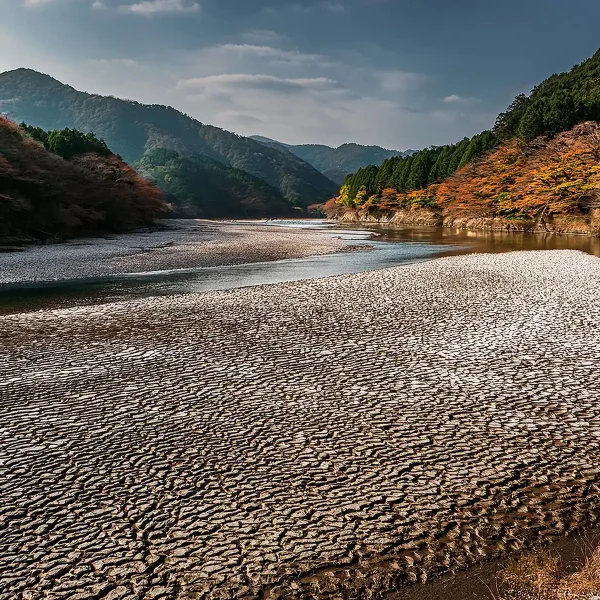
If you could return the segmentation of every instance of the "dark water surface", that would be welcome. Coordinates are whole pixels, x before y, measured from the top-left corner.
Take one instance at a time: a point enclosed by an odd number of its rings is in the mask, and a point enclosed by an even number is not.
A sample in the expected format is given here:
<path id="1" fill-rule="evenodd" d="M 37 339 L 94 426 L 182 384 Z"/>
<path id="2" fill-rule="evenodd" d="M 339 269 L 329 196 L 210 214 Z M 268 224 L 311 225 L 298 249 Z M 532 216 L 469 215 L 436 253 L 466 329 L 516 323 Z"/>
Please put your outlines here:
<path id="1" fill-rule="evenodd" d="M 443 256 L 484 252 L 490 253 L 529 250 L 573 249 L 600 256 L 600 238 L 569 235 L 472 231 L 443 228 L 419 228 L 409 227 L 386 229 L 375 226 L 360 228 L 341 227 L 314 220 L 310 221 L 274 221 L 267 224 L 277 227 L 308 228 L 321 231 L 324 236 L 341 238 L 348 246 L 367 245 L 372 249 L 305 258 L 227 266 L 209 267 L 136 274 L 127 274 L 90 279 L 77 279 L 54 282 L 0 285 L 0 314 L 53 307 L 62 307 L 144 297 L 227 289 L 360 272 L 424 261 Z"/>

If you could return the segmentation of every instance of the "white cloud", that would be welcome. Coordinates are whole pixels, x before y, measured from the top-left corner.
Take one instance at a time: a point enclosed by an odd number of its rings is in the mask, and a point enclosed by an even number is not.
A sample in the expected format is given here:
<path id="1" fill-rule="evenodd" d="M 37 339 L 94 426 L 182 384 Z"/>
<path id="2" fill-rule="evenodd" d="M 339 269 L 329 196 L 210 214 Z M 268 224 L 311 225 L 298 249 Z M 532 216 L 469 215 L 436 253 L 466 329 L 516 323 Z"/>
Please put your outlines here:
<path id="1" fill-rule="evenodd" d="M 275 61 L 293 65 L 301 65 L 314 64 L 322 66 L 332 66 L 336 64 L 326 57 L 318 54 L 307 54 L 297 51 L 284 50 L 270 46 L 264 45 L 242 44 L 233 44 L 224 44 L 207 49 L 209 51 L 213 50 L 231 53 L 241 57 L 246 56 L 253 56 L 274 59 Z"/>
<path id="2" fill-rule="evenodd" d="M 329 90 L 340 88 L 338 82 L 324 77 L 314 78 L 281 78 L 270 75 L 258 74 L 221 74 L 180 80 L 177 84 L 177 88 L 181 90 L 196 91 L 200 92 L 204 91 L 213 92 L 226 90 L 230 91 L 236 89 L 252 89 L 265 91 L 289 93 L 316 90 Z"/>
<path id="3" fill-rule="evenodd" d="M 472 102 L 475 100 L 474 98 L 464 97 L 454 94 L 447 96 L 443 99 L 443 103 L 456 104 L 464 104 Z"/>
<path id="4" fill-rule="evenodd" d="M 97 10 L 104 10 L 108 7 L 100 0 L 95 0 L 92 4 L 92 9 Z"/>
<path id="5" fill-rule="evenodd" d="M 308 4 L 299 2 L 294 2 L 281 5 L 276 7 L 274 6 L 267 6 L 262 9 L 265 14 L 275 15 L 285 10 L 308 14 L 320 11 L 328 12 L 336 15 L 340 15 L 348 13 L 346 5 L 341 2 L 332 0 L 321 0 L 312 4 Z"/>
<path id="6" fill-rule="evenodd" d="M 25 0 L 24 5 L 25 7 L 34 8 L 45 5 L 49 4 L 55 0 Z"/>
<path id="7" fill-rule="evenodd" d="M 135 61 L 128 58 L 115 58 L 111 59 L 90 59 L 89 63 L 96 66 L 101 66 L 105 67 L 110 66 L 131 67 L 135 67 L 140 64 Z"/>
<path id="8" fill-rule="evenodd" d="M 273 44 L 278 43 L 284 38 L 281 35 L 271 30 L 257 29 L 241 33 L 240 38 L 246 42 L 257 44 Z"/>
<path id="9" fill-rule="evenodd" d="M 181 13 L 196 13 L 200 12 L 201 8 L 197 2 L 188 0 L 143 0 L 134 4 L 120 5 L 120 11 L 129 12 L 140 15 L 149 17 L 158 14 Z"/>

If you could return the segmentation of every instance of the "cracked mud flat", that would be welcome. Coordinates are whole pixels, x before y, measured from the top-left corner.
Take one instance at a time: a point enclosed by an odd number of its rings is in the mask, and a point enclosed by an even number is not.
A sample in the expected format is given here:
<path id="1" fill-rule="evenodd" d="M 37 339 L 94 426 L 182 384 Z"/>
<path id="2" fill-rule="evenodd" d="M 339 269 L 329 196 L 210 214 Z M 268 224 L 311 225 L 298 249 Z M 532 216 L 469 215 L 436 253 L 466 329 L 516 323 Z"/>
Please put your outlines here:
<path id="1" fill-rule="evenodd" d="M 66 279 L 99 277 L 117 274 L 149 272 L 164 270 L 230 265 L 323 255 L 350 249 L 341 240 L 323 236 L 322 232 L 302 229 L 285 229 L 255 224 L 250 227 L 241 223 L 186 219 L 164 221 L 167 230 L 144 233 L 123 234 L 101 238 L 84 238 L 57 245 L 27 247 L 24 251 L 0 255 L 0 284 L 30 281 L 49 281 Z"/>
<path id="2" fill-rule="evenodd" d="M 450 257 L 415 265 L 328 279 L 0 317 L 0 598 L 4 599 L 307 598 L 370 597 L 368 593 L 459 567 L 594 523 L 600 514 L 600 376 L 600 260 L 572 250 Z"/>

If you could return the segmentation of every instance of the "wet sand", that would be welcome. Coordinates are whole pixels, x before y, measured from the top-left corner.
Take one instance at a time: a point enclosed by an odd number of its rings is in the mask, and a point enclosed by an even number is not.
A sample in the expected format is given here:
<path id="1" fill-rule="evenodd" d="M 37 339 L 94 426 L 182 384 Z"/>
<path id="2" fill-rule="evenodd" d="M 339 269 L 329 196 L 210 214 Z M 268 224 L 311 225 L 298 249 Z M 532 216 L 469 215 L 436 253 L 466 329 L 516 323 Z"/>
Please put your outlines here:
<path id="1" fill-rule="evenodd" d="M 237 598 L 288 599 L 364 597 L 508 553 L 597 523 L 600 512 L 600 377 L 600 260 L 573 250 L 460 256 L 396 268 L 324 279 L 0 317 L 0 497 L 0 598 L 214 599 Z"/>
<path id="2" fill-rule="evenodd" d="M 302 229 L 288 229 L 256 225 L 249 227 L 240 223 L 196 220 L 171 220 L 164 222 L 167 229 L 148 233 L 137 233 L 76 240 L 63 244 L 27 247 L 24 251 L 0 254 L 0 284 L 32 281 L 50 281 L 77 278 L 89 278 L 128 273 L 138 273 L 177 269 L 231 265 L 322 255 L 348 249 L 341 240 L 324 236 L 318 232 Z"/>

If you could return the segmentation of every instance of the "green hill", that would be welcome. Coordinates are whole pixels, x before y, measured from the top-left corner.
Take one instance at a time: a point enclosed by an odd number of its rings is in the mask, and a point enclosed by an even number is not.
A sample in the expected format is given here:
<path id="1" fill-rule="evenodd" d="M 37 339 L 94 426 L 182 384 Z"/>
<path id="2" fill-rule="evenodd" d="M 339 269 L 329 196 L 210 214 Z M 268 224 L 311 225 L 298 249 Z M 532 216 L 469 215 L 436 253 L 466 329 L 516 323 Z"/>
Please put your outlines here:
<path id="1" fill-rule="evenodd" d="M 94 95 L 79 91 L 48 76 L 28 69 L 19 69 L 0 74 L 0 111 L 14 119 L 47 129 L 61 129 L 66 127 L 94 133 L 130 163 L 140 160 L 146 152 L 162 148 L 175 151 L 188 158 L 202 156 L 216 160 L 224 166 L 244 171 L 264 181 L 271 187 L 278 189 L 287 202 L 287 211 L 293 206 L 302 207 L 327 199 L 336 193 L 337 186 L 316 169 L 292 154 L 286 154 L 252 140 L 202 123 L 170 107 L 155 105 L 145 105 L 132 101 Z"/>
<path id="2" fill-rule="evenodd" d="M 180 216 L 213 218 L 218 217 L 252 217 L 266 215 L 284 215 L 290 213 L 290 206 L 278 190 L 244 171 L 228 167 L 211 158 L 200 156 L 190 159 L 182 156 L 174 150 L 156 149 L 148 152 L 133 165 L 140 173 L 151 178 L 167 195 L 167 199 L 172 200 L 176 207 L 176 211 Z"/>
<path id="3" fill-rule="evenodd" d="M 495 126 L 495 132 L 501 140 L 517 137 L 527 143 L 542 134 L 556 135 L 561 132 L 570 130 L 574 125 L 587 121 L 600 121 L 600 49 L 592 57 L 575 66 L 568 72 L 552 75 L 532 90 L 529 96 L 518 95 L 507 110 L 498 116 Z"/>

